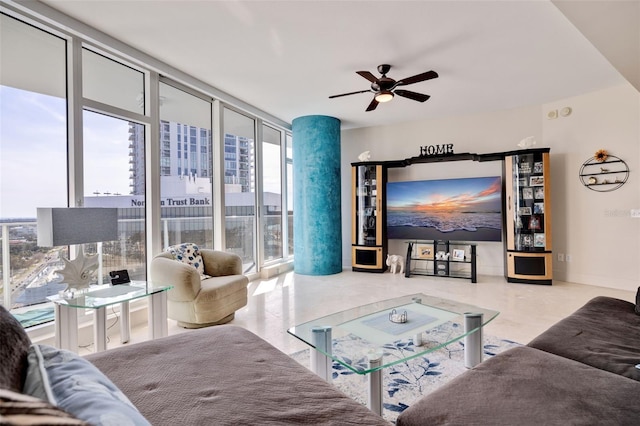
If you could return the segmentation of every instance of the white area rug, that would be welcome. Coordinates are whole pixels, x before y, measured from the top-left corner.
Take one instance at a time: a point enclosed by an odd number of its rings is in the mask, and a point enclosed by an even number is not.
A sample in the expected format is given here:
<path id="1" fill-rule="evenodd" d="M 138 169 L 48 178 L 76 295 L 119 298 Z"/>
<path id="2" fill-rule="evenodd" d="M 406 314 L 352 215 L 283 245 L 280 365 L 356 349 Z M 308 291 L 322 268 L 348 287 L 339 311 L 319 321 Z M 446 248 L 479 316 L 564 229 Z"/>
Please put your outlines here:
<path id="1" fill-rule="evenodd" d="M 399 414 L 420 398 L 467 370 L 464 366 L 464 345 L 462 340 L 441 349 L 407 361 L 383 369 L 383 417 L 394 423 Z M 333 384 L 346 394 L 365 405 L 367 404 L 368 375 L 362 375 L 356 374 L 335 361 L 333 367 Z M 496 354 L 521 344 L 508 340 L 490 336 L 484 334 L 483 345 L 484 360 Z M 403 358 L 405 353 L 413 353 L 415 348 L 411 341 L 402 340 L 386 347 L 385 360 L 389 357 Z M 289 355 L 304 366 L 309 368 L 309 349 Z M 367 368 L 367 359 L 355 360 L 363 368 Z"/>

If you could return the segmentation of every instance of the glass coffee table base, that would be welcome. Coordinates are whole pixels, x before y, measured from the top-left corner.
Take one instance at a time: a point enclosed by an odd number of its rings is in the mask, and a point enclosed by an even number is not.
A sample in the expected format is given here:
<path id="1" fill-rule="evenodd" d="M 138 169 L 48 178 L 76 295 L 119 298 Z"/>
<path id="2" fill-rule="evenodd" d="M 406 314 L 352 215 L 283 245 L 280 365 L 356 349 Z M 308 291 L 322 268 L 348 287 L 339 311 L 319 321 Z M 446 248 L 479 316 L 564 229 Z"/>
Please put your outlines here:
<path id="1" fill-rule="evenodd" d="M 464 344 L 464 362 L 466 368 L 472 368 L 479 364 L 482 360 L 482 353 L 483 339 L 482 334 L 483 314 L 479 313 L 464 313 L 464 327 L 465 331 Z M 470 332 L 473 330 L 477 330 L 474 332 Z"/>
<path id="2" fill-rule="evenodd" d="M 331 341 L 331 327 L 327 326 L 313 328 L 313 341 L 315 349 L 310 350 L 310 365 L 313 372 L 328 382 L 332 382 L 332 359 L 330 356 L 332 352 Z M 383 370 L 379 369 L 369 373 L 368 408 L 379 415 L 382 414 L 383 392 L 382 371 Z M 382 364 L 382 355 L 376 354 L 372 354 L 369 358 L 369 369 L 379 368 Z"/>
<path id="3" fill-rule="evenodd" d="M 310 360 L 311 370 L 325 380 L 331 383 L 332 377 L 332 335 L 330 326 L 313 327 L 313 341 L 315 349 L 310 351 Z M 483 313 L 464 313 L 464 322 L 465 334 L 464 341 L 464 360 L 466 368 L 472 368 L 482 361 L 482 335 Z M 368 408 L 378 415 L 382 415 L 383 407 L 383 395 L 382 354 L 370 354 L 368 360 L 368 370 L 370 371 L 368 379 Z"/>
<path id="4" fill-rule="evenodd" d="M 324 327 L 320 326 L 312 328 L 312 342 L 315 349 L 310 351 L 310 360 L 311 370 L 325 380 L 329 382 L 332 380 L 332 359 L 324 354 L 332 355 L 332 338 L 331 327 Z"/>
<path id="5" fill-rule="evenodd" d="M 375 413 L 382 416 L 383 404 L 383 379 L 381 366 L 382 364 L 382 356 L 373 354 L 370 355 L 368 360 L 369 364 L 369 369 L 378 368 L 378 369 L 369 373 L 368 381 L 369 386 L 368 393 L 368 408 Z"/>

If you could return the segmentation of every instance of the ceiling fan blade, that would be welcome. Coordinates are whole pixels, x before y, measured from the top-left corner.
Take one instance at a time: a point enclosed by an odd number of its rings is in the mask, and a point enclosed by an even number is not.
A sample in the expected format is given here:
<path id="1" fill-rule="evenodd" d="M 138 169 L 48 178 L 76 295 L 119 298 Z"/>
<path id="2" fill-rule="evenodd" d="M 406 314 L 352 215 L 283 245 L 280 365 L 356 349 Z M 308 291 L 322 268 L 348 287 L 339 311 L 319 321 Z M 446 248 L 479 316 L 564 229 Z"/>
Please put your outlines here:
<path id="1" fill-rule="evenodd" d="M 347 93 L 341 94 L 329 96 L 329 98 L 335 98 L 345 96 L 362 93 L 369 92 L 372 90 L 360 90 L 362 91 L 358 91 Z"/>
<path id="2" fill-rule="evenodd" d="M 399 80 L 396 85 L 399 86 L 407 85 L 427 80 L 437 78 L 438 74 L 434 71 L 428 71 L 414 76 Z"/>
<path id="3" fill-rule="evenodd" d="M 400 96 L 420 102 L 424 102 L 430 98 L 430 95 L 423 94 L 411 91 L 399 89 L 394 91 L 395 94 Z"/>
<path id="4" fill-rule="evenodd" d="M 379 103 L 374 97 L 373 99 L 367 108 L 366 111 L 371 111 L 375 110 Z"/>
<path id="5" fill-rule="evenodd" d="M 373 74 L 368 71 L 357 71 L 356 73 L 373 83 L 375 83 L 379 80 Z"/>

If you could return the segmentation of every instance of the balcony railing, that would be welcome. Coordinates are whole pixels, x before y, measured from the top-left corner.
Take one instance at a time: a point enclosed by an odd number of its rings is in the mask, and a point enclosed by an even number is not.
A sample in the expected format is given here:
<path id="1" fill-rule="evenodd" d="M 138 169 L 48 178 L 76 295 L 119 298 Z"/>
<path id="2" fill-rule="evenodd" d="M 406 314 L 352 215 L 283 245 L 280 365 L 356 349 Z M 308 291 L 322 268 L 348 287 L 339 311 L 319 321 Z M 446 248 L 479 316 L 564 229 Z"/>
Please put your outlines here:
<path id="1" fill-rule="evenodd" d="M 1 223 L 0 257 L 2 266 L 0 271 L 2 283 L 0 302 L 9 309 L 41 309 L 47 302 L 46 297 L 56 293 L 65 287 L 56 271 L 65 267 L 61 257 L 67 253 L 66 247 L 43 248 L 37 246 L 37 224 L 35 220 L 18 221 Z M 96 282 L 109 282 L 108 271 L 127 268 L 132 279 L 146 280 L 144 219 L 120 219 L 118 228 L 121 236 L 119 241 L 85 245 L 85 252 L 90 253 L 98 253 L 100 262 Z M 213 247 L 212 217 L 161 218 L 163 247 L 187 241 L 196 243 L 202 247 Z M 245 274 L 256 270 L 255 248 L 256 234 L 254 216 L 225 216 L 226 251 L 236 253 L 242 258 Z M 282 258 L 283 249 L 281 215 L 265 216 L 263 258 L 267 263 Z M 289 240 L 287 244 L 292 255 L 293 227 L 293 217 L 289 215 Z"/>

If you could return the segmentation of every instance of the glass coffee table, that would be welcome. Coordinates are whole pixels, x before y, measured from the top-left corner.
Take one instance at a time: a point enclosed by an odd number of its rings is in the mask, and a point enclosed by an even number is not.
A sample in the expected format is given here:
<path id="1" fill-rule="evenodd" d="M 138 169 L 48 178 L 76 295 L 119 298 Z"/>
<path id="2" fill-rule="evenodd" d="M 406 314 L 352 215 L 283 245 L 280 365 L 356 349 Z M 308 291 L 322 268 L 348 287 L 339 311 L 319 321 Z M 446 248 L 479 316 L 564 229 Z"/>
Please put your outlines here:
<path id="1" fill-rule="evenodd" d="M 158 286 L 146 281 L 133 281 L 122 285 L 102 285 L 92 286 L 84 291 L 78 291 L 68 295 L 69 292 L 47 297 L 48 300 L 54 303 L 55 322 L 55 346 L 59 348 L 77 352 L 78 326 L 78 320 L 77 309 L 92 309 L 94 313 L 94 340 L 96 352 L 105 351 L 107 346 L 106 321 L 106 307 L 115 304 L 120 304 L 120 333 L 122 343 L 128 342 L 130 337 L 129 302 L 143 298 L 151 298 L 148 308 L 149 328 L 149 339 L 167 336 L 168 332 L 167 319 L 167 291 L 173 288 L 173 286 L 162 285 Z"/>
<path id="2" fill-rule="evenodd" d="M 288 332 L 311 347 L 311 369 L 329 382 L 332 376 L 332 361 L 336 362 L 355 373 L 369 376 L 369 408 L 378 414 L 382 414 L 382 369 L 423 355 L 464 339 L 465 366 L 471 368 L 482 361 L 482 328 L 497 316 L 500 312 L 422 294 L 413 294 L 357 307 L 329 315 L 289 328 Z M 402 356 L 385 357 L 387 347 L 403 346 Z"/>

